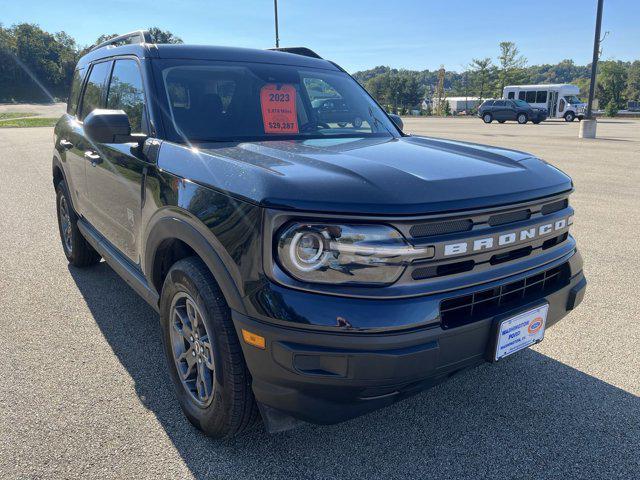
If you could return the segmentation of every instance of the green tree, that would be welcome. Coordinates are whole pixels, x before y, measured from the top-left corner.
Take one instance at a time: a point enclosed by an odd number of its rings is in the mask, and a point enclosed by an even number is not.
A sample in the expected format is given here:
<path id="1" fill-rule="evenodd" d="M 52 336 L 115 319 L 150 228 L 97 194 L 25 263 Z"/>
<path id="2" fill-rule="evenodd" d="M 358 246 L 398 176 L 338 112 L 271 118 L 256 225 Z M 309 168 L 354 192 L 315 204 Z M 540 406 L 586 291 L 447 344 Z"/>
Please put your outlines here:
<path id="1" fill-rule="evenodd" d="M 152 38 L 155 43 L 174 44 L 180 44 L 184 43 L 182 39 L 176 36 L 169 31 L 163 30 L 157 27 L 150 27 L 148 30 Z"/>
<path id="2" fill-rule="evenodd" d="M 618 109 L 624 107 L 624 96 L 627 85 L 627 71 L 623 63 L 619 61 L 605 61 L 600 63 L 599 68 L 599 73 L 597 79 L 597 87 L 599 106 L 608 106 L 612 101 Z"/>
<path id="3" fill-rule="evenodd" d="M 497 95 L 501 96 L 505 86 L 511 83 L 520 83 L 525 73 L 523 70 L 526 63 L 526 58 L 521 55 L 515 43 L 508 41 L 504 41 L 499 43 L 500 52 L 498 59 L 499 67 L 498 74 Z"/>
<path id="4" fill-rule="evenodd" d="M 626 99 L 630 101 L 640 101 L 640 60 L 635 60 L 631 65 L 628 70 L 627 80 L 627 84 L 625 92 Z"/>
<path id="5" fill-rule="evenodd" d="M 490 58 L 486 57 L 487 58 L 476 59 L 478 58 L 473 58 L 470 66 L 474 73 L 475 73 L 474 78 L 475 77 L 474 81 L 476 89 L 480 98 L 484 98 L 489 81 L 489 77 L 492 65 L 492 62 Z"/>

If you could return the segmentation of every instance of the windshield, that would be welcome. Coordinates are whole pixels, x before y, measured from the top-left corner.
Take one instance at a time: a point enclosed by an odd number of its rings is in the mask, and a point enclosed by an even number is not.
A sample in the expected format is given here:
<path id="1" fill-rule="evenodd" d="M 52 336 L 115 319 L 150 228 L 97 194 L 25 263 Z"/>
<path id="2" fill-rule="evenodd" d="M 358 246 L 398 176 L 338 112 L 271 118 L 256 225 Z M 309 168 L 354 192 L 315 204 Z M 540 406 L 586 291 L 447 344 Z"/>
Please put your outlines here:
<path id="1" fill-rule="evenodd" d="M 582 103 L 580 99 L 577 96 L 573 95 L 569 95 L 564 97 L 566 101 L 570 104 L 574 104 L 573 105 Z"/>
<path id="2" fill-rule="evenodd" d="M 173 131 L 174 140 L 179 142 L 263 140 L 387 136 L 397 135 L 397 131 L 383 111 L 349 75 L 338 71 L 293 66 L 231 62 L 175 60 L 162 62 L 161 75 L 168 106 L 165 112 Z"/>

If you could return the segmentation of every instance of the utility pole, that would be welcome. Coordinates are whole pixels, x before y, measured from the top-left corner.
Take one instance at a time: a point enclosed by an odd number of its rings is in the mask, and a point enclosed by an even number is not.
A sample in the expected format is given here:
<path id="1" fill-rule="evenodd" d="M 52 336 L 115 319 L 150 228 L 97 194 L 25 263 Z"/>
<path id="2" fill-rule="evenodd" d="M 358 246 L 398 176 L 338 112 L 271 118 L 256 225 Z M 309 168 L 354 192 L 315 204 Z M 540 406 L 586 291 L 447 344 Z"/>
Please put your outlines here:
<path id="1" fill-rule="evenodd" d="M 600 46 L 601 26 L 603 7 L 603 0 L 597 0 L 597 7 L 595 31 L 593 53 L 591 75 L 587 110 L 585 118 L 581 123 L 579 133 L 579 138 L 595 138 L 596 134 L 596 121 L 593 117 L 592 108 L 595 91 L 597 72 L 597 68 Z"/>
<path id="2" fill-rule="evenodd" d="M 279 43 L 278 22 L 278 9 L 277 0 L 274 0 L 274 4 L 275 22 L 275 44 L 276 48 L 279 48 Z"/>

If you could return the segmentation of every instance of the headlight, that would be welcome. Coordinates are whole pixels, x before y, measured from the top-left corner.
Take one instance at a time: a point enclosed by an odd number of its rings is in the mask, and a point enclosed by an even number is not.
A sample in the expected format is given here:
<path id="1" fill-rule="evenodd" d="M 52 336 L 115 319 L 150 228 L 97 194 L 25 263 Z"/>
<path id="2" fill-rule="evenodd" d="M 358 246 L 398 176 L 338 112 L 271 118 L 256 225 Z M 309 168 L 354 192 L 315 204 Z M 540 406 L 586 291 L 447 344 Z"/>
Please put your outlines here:
<path id="1" fill-rule="evenodd" d="M 333 225 L 314 223 L 294 223 L 284 227 L 276 241 L 277 249 L 277 261 L 284 270 L 295 279 L 306 282 L 333 284 L 388 285 L 396 281 L 402 274 L 408 264 L 416 258 L 429 258 L 434 256 L 434 247 L 415 248 L 407 242 L 400 232 L 390 226 L 380 225 L 337 224 Z"/>

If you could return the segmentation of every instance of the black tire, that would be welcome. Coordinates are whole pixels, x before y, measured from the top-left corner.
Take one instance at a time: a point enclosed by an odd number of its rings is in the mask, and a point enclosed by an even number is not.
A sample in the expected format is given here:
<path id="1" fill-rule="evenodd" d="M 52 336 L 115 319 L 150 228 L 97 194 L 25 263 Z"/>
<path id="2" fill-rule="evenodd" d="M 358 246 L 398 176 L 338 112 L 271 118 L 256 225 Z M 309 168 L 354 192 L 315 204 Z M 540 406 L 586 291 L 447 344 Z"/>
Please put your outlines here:
<path id="1" fill-rule="evenodd" d="M 517 115 L 517 122 L 520 124 L 526 124 L 528 120 L 528 118 L 526 114 L 525 113 L 521 113 Z"/>
<path id="2" fill-rule="evenodd" d="M 498 123 L 502 124 L 505 123 L 505 120 L 498 120 Z"/>
<path id="3" fill-rule="evenodd" d="M 83 236 L 78 228 L 77 223 L 78 217 L 71 202 L 65 182 L 61 180 L 56 187 L 56 207 L 60 237 L 64 253 L 70 263 L 77 267 L 86 267 L 97 264 L 101 258 L 100 254 L 91 246 Z"/>
<path id="4" fill-rule="evenodd" d="M 230 437 L 241 434 L 255 424 L 259 417 L 257 406 L 251 388 L 251 380 L 231 318 L 230 310 L 217 283 L 208 269 L 199 258 L 189 257 L 175 263 L 168 272 L 162 288 L 160 304 L 161 325 L 165 352 L 169 370 L 181 408 L 190 422 L 207 435 L 216 438 Z M 172 308 L 176 300 L 185 295 L 193 300 L 202 319 L 209 341 L 213 367 L 210 371 L 212 386 L 212 391 L 207 404 L 201 404 L 181 378 L 175 358 L 175 331 L 172 339 L 171 329 L 176 325 Z M 183 339 L 183 349 L 188 345 L 188 341 Z"/>
<path id="5" fill-rule="evenodd" d="M 493 120 L 493 118 L 491 114 L 489 113 L 485 113 L 482 118 L 483 118 L 484 123 L 490 124 Z"/>
<path id="6" fill-rule="evenodd" d="M 574 113 L 572 112 L 567 112 L 566 114 L 565 112 L 564 118 L 566 122 L 573 122 L 575 118 L 576 118 Z"/>
<path id="7" fill-rule="evenodd" d="M 539 120 L 534 120 L 533 123 L 535 124 L 539 124 L 542 122 Z"/>

